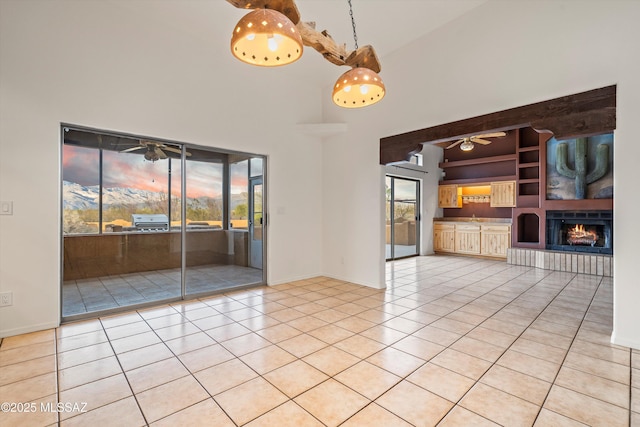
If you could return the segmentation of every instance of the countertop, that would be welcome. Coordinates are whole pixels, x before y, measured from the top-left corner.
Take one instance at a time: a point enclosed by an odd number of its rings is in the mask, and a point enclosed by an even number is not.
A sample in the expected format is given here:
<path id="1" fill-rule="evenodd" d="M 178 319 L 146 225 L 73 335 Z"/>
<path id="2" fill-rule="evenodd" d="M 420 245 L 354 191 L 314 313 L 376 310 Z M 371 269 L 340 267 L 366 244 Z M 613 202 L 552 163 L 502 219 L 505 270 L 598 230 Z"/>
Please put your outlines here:
<path id="1" fill-rule="evenodd" d="M 475 217 L 477 218 L 469 217 L 448 217 L 446 218 L 434 218 L 434 222 L 453 222 L 474 223 L 478 223 L 485 224 L 489 223 L 494 224 L 503 224 L 512 225 L 512 218 L 485 218 Z"/>

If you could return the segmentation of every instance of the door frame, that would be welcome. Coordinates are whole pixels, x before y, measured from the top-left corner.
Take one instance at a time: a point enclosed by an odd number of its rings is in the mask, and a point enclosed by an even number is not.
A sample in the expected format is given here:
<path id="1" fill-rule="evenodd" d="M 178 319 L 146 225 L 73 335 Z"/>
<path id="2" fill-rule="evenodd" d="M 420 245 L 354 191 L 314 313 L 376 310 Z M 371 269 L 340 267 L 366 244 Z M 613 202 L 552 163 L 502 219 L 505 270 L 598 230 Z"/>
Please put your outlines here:
<path id="1" fill-rule="evenodd" d="M 264 268 L 264 253 L 265 255 L 264 240 L 265 223 L 264 216 L 264 183 L 263 176 L 253 177 L 249 179 L 249 212 L 248 216 L 249 220 L 248 227 L 248 236 L 249 254 L 248 265 L 251 267 L 262 269 Z M 261 225 L 260 253 L 254 258 L 254 252 L 259 244 L 253 243 L 258 241 L 254 239 L 255 223 L 254 225 L 255 203 L 254 190 L 257 185 L 262 187 L 261 203 L 262 207 L 261 213 L 262 215 L 260 219 Z M 259 263 L 253 261 L 259 260 Z"/>
<path id="2" fill-rule="evenodd" d="M 385 213 L 385 226 L 386 224 L 386 215 L 389 214 L 390 220 L 390 248 L 389 257 L 385 256 L 385 261 L 389 261 L 417 256 L 420 254 L 420 238 L 422 234 L 421 207 L 421 181 L 420 179 L 386 173 L 384 178 L 391 178 L 391 184 L 389 190 L 389 211 Z M 395 228 L 393 225 L 393 216 L 395 200 L 395 180 L 413 181 L 416 185 L 416 195 L 414 212 L 414 216 L 416 223 L 416 236 L 415 253 L 409 255 L 395 256 Z M 385 198 L 387 195 L 385 190 L 385 192 Z"/>
<path id="3" fill-rule="evenodd" d="M 78 320 L 87 319 L 155 306 L 176 301 L 181 301 L 226 292 L 230 290 L 238 290 L 267 284 L 267 166 L 268 156 L 254 153 L 238 152 L 221 148 L 200 145 L 157 138 L 145 137 L 124 132 L 115 132 L 67 123 L 60 123 L 60 133 L 59 154 L 60 166 L 59 183 L 60 187 L 59 204 L 60 219 L 59 228 L 60 263 L 59 290 L 59 306 L 60 324 Z M 64 162 L 63 153 L 65 142 L 65 132 L 69 129 L 96 134 L 135 139 L 151 139 L 180 147 L 180 158 L 175 160 L 179 161 L 181 177 L 179 186 L 181 193 L 180 201 L 181 205 L 180 248 L 180 296 L 165 298 L 110 308 L 95 310 L 77 314 L 64 314 L 64 295 L 63 291 L 65 263 L 65 239 L 63 218 L 64 202 L 63 179 Z M 262 242 L 262 259 L 261 278 L 260 282 L 242 284 L 231 288 L 218 289 L 199 293 L 187 293 L 187 264 L 186 187 L 187 153 L 189 149 L 203 150 L 218 154 L 246 156 L 248 158 L 261 158 L 263 162 L 261 176 L 252 179 L 260 179 L 262 186 L 262 215 L 263 219 Z M 229 210 L 229 190 L 225 189 L 223 193 L 223 224 L 228 224 Z M 227 162 L 223 174 L 227 188 L 230 184 L 231 179 Z M 102 188 L 102 148 L 95 148 L 99 150 L 100 162 L 100 185 Z M 171 186 L 171 169 L 168 169 L 169 193 Z M 102 207 L 98 209 L 100 217 L 99 224 L 102 224 Z"/>

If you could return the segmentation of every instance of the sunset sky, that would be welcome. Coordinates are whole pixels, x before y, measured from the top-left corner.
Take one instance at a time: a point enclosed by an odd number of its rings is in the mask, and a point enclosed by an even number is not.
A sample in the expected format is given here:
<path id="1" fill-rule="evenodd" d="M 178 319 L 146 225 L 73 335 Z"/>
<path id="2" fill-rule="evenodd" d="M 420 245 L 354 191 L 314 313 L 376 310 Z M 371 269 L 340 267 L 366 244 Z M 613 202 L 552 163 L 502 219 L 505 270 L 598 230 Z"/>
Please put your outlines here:
<path id="1" fill-rule="evenodd" d="M 168 187 L 168 175 L 169 159 L 159 160 L 154 162 L 148 161 L 139 153 L 125 153 L 103 150 L 103 187 L 108 188 L 130 188 L 158 192 L 166 192 Z M 64 145 L 63 156 L 63 180 L 87 186 L 99 185 L 99 151 L 94 149 L 68 145 Z M 187 160 L 187 197 L 219 197 L 222 191 L 223 169 L 222 164 Z M 231 186 L 231 193 L 235 194 L 247 191 L 248 181 L 246 168 L 232 167 Z M 171 161 L 172 177 L 172 194 L 180 196 L 180 162 L 174 159 Z"/>

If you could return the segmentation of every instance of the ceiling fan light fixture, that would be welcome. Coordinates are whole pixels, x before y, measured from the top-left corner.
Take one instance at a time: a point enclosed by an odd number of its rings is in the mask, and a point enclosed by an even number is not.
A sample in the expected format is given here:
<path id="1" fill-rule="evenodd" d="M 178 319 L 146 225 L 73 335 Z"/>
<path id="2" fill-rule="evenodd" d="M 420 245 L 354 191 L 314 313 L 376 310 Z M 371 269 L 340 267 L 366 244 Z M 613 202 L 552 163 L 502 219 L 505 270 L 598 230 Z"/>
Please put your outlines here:
<path id="1" fill-rule="evenodd" d="M 349 108 L 357 108 L 369 106 L 381 100 L 385 95 L 386 91 L 384 83 L 378 74 L 372 70 L 362 67 L 356 67 L 346 72 L 338 78 L 334 86 L 332 96 L 333 102 L 340 107 Z"/>
<path id="2" fill-rule="evenodd" d="M 243 17 L 235 26 L 231 40 L 231 52 L 238 59 L 248 64 L 267 67 L 272 67 L 286 65 L 296 61 L 301 57 L 303 50 L 302 38 L 297 28 L 289 18 L 276 10 L 268 9 L 256 9 Z"/>
<path id="3" fill-rule="evenodd" d="M 154 150 L 153 149 L 149 149 L 145 152 L 144 156 L 145 160 L 149 161 L 154 162 L 160 159 L 160 157 L 158 153 Z"/>
<path id="4" fill-rule="evenodd" d="M 460 145 L 460 149 L 463 151 L 470 151 L 474 149 L 474 143 L 471 141 L 467 139 L 461 144 Z"/>

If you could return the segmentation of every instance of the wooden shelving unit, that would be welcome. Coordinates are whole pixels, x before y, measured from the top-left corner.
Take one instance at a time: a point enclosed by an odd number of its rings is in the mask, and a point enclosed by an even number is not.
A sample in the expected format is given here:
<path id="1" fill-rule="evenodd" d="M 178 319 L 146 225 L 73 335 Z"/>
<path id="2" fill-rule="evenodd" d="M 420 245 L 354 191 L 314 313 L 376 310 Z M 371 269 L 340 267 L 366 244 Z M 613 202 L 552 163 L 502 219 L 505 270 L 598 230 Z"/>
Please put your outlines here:
<path id="1" fill-rule="evenodd" d="M 541 174 L 540 159 L 540 141 L 539 134 L 531 128 L 524 128 L 519 130 L 516 147 L 516 158 L 517 180 L 518 185 L 517 192 L 517 207 L 525 207 L 536 208 L 540 207 L 540 178 Z"/>
<path id="2" fill-rule="evenodd" d="M 461 185 L 472 184 L 487 183 L 491 181 L 511 181 L 516 179 L 516 175 L 508 175 L 504 176 L 494 176 L 486 178 L 475 178 L 461 179 L 447 180 L 442 182 L 442 184 L 454 184 Z"/>
<path id="3" fill-rule="evenodd" d="M 512 245 L 516 247 L 540 248 L 545 246 L 545 228 L 546 216 L 542 205 L 545 194 L 544 169 L 545 163 L 543 145 L 548 138 L 544 134 L 540 134 L 528 126 L 519 130 L 516 146 L 517 200 L 517 207 L 513 212 L 513 222 Z"/>
<path id="4" fill-rule="evenodd" d="M 439 168 L 445 169 L 455 167 L 459 167 L 476 165 L 509 161 L 512 161 L 516 159 L 516 153 L 510 154 L 479 158 L 463 160 L 451 161 L 447 161 L 439 163 Z"/>

